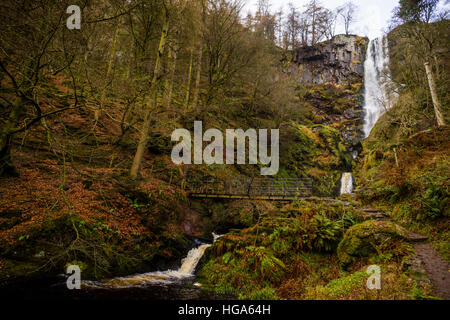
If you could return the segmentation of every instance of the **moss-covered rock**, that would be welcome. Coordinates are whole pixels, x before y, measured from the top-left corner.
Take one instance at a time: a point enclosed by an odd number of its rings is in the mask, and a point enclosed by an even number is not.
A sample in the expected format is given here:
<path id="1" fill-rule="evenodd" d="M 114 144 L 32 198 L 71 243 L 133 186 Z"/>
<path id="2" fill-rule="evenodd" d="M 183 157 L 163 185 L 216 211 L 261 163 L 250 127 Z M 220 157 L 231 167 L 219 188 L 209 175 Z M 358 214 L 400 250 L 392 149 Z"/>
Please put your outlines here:
<path id="1" fill-rule="evenodd" d="M 291 125 L 283 129 L 281 137 L 280 155 L 281 165 L 279 176 L 285 177 L 306 178 L 312 178 L 314 183 L 314 195 L 331 196 L 337 194 L 338 189 L 342 172 L 348 170 L 351 165 L 351 159 L 350 150 L 345 144 L 339 131 L 335 128 L 325 125 L 316 125 L 311 127 L 291 123 Z"/>
<path id="2" fill-rule="evenodd" d="M 337 251 L 338 257 L 341 263 L 342 267 L 346 268 L 355 261 L 355 258 L 362 257 L 367 257 L 373 253 L 378 252 L 388 243 L 397 240 L 404 240 L 407 236 L 407 231 L 402 227 L 392 222 L 386 221 L 375 221 L 371 220 L 360 224 L 355 225 L 347 230 L 341 242 L 339 243 Z"/>

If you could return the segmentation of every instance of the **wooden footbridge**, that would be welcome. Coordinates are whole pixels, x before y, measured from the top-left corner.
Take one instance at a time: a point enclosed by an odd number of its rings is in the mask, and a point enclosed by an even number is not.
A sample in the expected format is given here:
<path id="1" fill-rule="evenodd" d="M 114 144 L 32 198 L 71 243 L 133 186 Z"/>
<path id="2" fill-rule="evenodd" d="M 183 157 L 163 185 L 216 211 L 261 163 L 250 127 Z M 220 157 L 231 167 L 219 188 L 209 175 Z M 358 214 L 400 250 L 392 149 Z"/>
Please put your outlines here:
<path id="1" fill-rule="evenodd" d="M 293 200 L 312 196 L 313 192 L 313 183 L 312 179 L 306 178 L 297 179 L 281 178 L 239 178 L 223 180 L 208 178 L 200 181 L 193 181 L 187 184 L 186 188 L 190 197 L 197 198 L 213 198 L 236 199 L 274 200 Z"/>

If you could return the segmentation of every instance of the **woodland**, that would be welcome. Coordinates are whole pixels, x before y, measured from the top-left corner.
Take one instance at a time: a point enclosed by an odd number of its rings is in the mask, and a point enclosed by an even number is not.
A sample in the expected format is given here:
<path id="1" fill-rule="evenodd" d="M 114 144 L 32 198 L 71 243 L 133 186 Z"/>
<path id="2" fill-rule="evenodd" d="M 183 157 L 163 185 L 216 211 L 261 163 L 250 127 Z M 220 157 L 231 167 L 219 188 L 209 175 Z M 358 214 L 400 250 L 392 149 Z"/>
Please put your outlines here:
<path id="1" fill-rule="evenodd" d="M 183 285 L 210 298 L 321 300 L 372 299 L 450 299 L 449 254 L 449 80 L 449 22 L 447 12 L 438 9 L 438 0 L 399 0 L 386 35 L 390 63 L 378 73 L 390 80 L 385 89 L 394 97 L 366 138 L 363 131 L 365 120 L 365 60 L 373 39 L 351 33 L 357 6 L 350 2 L 338 8 L 326 8 L 326 1 L 311 0 L 304 6 L 291 5 L 277 13 L 267 0 L 259 0 L 255 12 L 246 14 L 243 0 L 51 0 L 47 1 L 3 0 L 0 5 L 0 294 L 5 297 L 23 286 L 36 291 L 62 279 L 56 278 L 71 265 L 80 266 L 82 279 L 96 283 L 108 279 L 165 270 L 177 270 L 194 247 L 208 243 Z M 192 198 L 189 187 L 209 180 L 224 181 L 261 178 L 262 162 L 239 164 L 176 164 L 171 160 L 173 130 L 184 128 L 193 134 L 195 121 L 202 121 L 204 130 L 215 127 L 225 135 L 225 129 L 279 129 L 279 170 L 271 179 L 307 179 L 314 185 L 311 195 L 292 200 Z M 382 289 L 372 290 L 366 286 L 368 265 L 381 267 Z M 80 7 L 80 29 L 68 29 L 71 4 Z M 353 191 L 342 195 L 341 177 L 344 172 L 352 173 Z M 91 298 L 99 293 L 84 285 L 74 295 Z M 348 59 L 334 54 L 348 45 L 352 48 Z M 336 25 L 344 25 L 345 34 L 336 34 Z M 113 280 L 107 291 L 117 290 Z"/>

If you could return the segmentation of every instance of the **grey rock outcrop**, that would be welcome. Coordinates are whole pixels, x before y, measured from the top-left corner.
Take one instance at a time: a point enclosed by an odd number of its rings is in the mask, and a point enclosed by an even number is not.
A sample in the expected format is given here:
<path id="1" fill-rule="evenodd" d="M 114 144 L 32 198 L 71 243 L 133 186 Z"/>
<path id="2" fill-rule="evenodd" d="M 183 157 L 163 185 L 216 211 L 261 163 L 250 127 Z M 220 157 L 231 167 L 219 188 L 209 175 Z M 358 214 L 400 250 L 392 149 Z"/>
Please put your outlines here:
<path id="1" fill-rule="evenodd" d="M 358 82 L 362 81 L 364 70 L 363 66 L 365 54 L 369 39 L 354 35 L 337 35 L 331 39 L 317 44 L 313 46 L 306 46 L 298 48 L 292 51 L 289 63 L 286 68 L 286 72 L 302 83 L 326 83 L 345 84 Z"/>

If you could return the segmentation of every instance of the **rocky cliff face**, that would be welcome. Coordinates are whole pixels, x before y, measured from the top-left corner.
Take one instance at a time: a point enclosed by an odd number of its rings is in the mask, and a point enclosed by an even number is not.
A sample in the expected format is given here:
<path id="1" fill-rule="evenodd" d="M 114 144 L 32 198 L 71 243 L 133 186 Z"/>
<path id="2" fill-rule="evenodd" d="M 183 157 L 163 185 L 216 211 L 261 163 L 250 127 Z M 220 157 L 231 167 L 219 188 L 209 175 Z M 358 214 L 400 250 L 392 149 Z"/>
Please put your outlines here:
<path id="1" fill-rule="evenodd" d="M 369 40 L 360 36 L 350 35 L 337 35 L 331 39 L 313 46 L 309 46 L 301 47 L 293 51 L 287 71 L 288 73 L 297 78 L 299 82 L 319 84 L 324 83 L 345 84 L 357 82 L 361 82 L 363 75 L 363 63 L 367 46 Z"/>
<path id="2" fill-rule="evenodd" d="M 369 40 L 360 36 L 350 35 L 337 35 L 331 39 L 313 46 L 300 47 L 292 51 L 285 61 L 285 71 L 299 83 L 298 89 L 300 101 L 310 104 L 316 117 L 312 120 L 316 124 L 331 125 L 339 130 L 344 141 L 351 152 L 357 149 L 357 145 L 363 137 L 362 127 L 363 123 L 362 110 L 362 94 L 364 71 L 364 61 Z"/>

